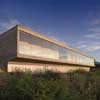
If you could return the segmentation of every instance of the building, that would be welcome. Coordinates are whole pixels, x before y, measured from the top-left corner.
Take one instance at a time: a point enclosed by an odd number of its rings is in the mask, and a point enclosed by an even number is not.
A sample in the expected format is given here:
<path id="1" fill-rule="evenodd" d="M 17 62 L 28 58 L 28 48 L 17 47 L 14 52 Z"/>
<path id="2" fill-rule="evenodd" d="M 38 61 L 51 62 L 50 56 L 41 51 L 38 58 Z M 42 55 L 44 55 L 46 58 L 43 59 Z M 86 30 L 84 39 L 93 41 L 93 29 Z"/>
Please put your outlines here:
<path id="1" fill-rule="evenodd" d="M 96 60 L 92 57 L 80 51 L 70 47 L 69 46 L 55 40 L 49 38 L 38 33 L 34 32 L 31 30 L 19 25 L 16 25 L 16 26 L 6 32 L 0 36 L 0 68 L 1 68 L 6 71 L 11 72 L 16 70 L 19 69 L 24 71 L 28 69 L 28 70 L 35 71 L 40 71 L 51 70 L 56 71 L 63 72 L 63 73 L 68 71 L 71 70 L 83 69 L 89 71 L 91 67 L 93 67 L 95 66 L 94 61 Z"/>

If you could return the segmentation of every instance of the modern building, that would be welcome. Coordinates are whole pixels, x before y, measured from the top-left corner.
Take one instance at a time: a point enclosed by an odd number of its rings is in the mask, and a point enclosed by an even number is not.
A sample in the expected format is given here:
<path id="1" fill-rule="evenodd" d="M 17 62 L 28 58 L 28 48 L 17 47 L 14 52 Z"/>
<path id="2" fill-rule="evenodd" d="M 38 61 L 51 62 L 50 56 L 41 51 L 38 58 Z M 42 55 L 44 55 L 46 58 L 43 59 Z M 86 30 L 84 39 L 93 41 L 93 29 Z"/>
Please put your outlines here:
<path id="1" fill-rule="evenodd" d="M 95 66 L 94 61 L 96 60 L 92 57 L 82 52 L 62 43 L 42 35 L 22 26 L 18 25 L 16 25 L 16 26 L 4 33 L 0 36 L 0 67 L 4 70 L 10 72 L 17 70 L 21 70 L 25 71 L 26 70 L 37 71 L 54 70 L 52 71 L 64 72 L 62 73 L 72 70 L 83 69 L 89 71 L 91 67 L 93 67 Z"/>

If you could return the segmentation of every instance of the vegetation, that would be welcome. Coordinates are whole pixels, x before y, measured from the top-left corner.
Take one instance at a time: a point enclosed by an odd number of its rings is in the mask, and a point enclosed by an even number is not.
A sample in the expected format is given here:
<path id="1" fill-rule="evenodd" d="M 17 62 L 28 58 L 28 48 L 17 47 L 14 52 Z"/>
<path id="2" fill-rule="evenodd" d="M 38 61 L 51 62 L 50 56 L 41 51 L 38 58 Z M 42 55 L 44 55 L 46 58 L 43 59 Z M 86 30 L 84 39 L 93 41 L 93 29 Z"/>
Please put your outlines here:
<path id="1" fill-rule="evenodd" d="M 62 74 L 56 73 L 48 71 L 44 73 L 36 73 L 32 74 L 31 72 L 27 72 L 23 73 L 24 72 L 7 73 L 1 72 L 0 75 L 0 100 L 100 100 L 100 72 L 87 72 L 83 71 L 79 70 L 81 71 L 68 72 L 70 73 Z"/>

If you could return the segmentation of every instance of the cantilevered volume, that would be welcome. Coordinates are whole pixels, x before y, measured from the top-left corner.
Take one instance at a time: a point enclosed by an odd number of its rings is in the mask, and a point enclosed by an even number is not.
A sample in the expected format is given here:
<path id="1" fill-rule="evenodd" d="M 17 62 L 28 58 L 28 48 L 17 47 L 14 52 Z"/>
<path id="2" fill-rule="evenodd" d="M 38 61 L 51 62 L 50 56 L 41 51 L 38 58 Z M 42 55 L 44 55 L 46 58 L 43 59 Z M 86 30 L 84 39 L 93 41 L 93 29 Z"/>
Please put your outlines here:
<path id="1" fill-rule="evenodd" d="M 10 72 L 17 70 L 24 70 L 22 71 L 30 70 L 34 72 L 35 71 L 40 71 L 51 70 L 60 72 L 64 72 L 62 73 L 72 70 L 83 69 L 89 71 L 91 67 L 95 67 L 94 62 L 95 61 L 93 57 L 89 56 L 86 54 L 68 46 L 62 43 L 55 40 L 49 38 L 38 33 L 31 31 L 31 30 L 19 25 L 16 25 L 15 27 L 9 30 L 0 36 L 0 67 L 4 70 Z"/>

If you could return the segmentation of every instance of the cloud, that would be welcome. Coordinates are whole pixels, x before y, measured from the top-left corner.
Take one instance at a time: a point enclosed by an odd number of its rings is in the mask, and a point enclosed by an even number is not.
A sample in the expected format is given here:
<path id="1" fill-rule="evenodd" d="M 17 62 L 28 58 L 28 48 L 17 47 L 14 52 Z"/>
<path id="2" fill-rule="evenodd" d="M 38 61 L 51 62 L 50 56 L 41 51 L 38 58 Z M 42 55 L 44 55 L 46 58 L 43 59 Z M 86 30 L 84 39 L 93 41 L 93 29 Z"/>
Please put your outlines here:
<path id="1" fill-rule="evenodd" d="M 95 39 L 95 40 L 100 39 L 100 33 L 91 33 L 93 34 L 89 34 L 85 35 L 86 38 Z"/>
<path id="2" fill-rule="evenodd" d="M 86 33 L 81 37 L 81 40 L 77 40 L 76 43 L 73 43 L 74 47 L 75 47 L 81 50 L 86 52 L 91 55 L 93 55 L 96 59 L 96 60 L 100 61 L 100 14 L 98 17 L 94 17 L 90 20 L 89 18 L 87 25 L 88 25 Z"/>
<path id="3" fill-rule="evenodd" d="M 84 43 L 80 43 L 76 44 L 76 47 L 79 49 L 83 50 L 87 52 L 93 52 L 99 50 L 100 50 L 100 42 L 99 41 L 93 42 L 95 41 L 87 41 Z"/>
<path id="4" fill-rule="evenodd" d="M 88 52 L 92 52 L 95 51 L 100 50 L 100 45 L 82 45 L 76 48 L 83 49 Z"/>
<path id="5" fill-rule="evenodd" d="M 85 37 L 91 39 L 96 39 L 94 40 L 99 39 L 100 39 L 100 12 L 99 14 L 100 10 L 100 6 L 99 8 L 97 7 L 96 9 L 92 11 L 91 19 L 90 17 L 88 20 L 88 27 L 87 32 L 88 34 L 83 37 Z"/>
<path id="6" fill-rule="evenodd" d="M 89 32 L 96 33 L 100 33 L 100 24 L 97 26 L 95 25 L 89 28 L 88 31 Z"/>
<path id="7" fill-rule="evenodd" d="M 98 10 L 96 13 L 95 11 L 93 16 L 91 17 L 93 17 L 90 21 L 89 19 L 88 25 L 87 34 L 85 35 L 83 35 L 82 39 L 78 41 L 77 40 L 76 46 L 77 48 L 83 50 L 84 51 L 91 52 L 95 52 L 99 50 L 100 50 L 100 15 L 97 14 L 99 14 Z M 99 15 L 97 16 L 94 15 Z"/>
<path id="8" fill-rule="evenodd" d="M 18 19 L 12 18 L 10 18 L 12 17 L 8 15 L 10 14 L 3 10 L 0 10 L 0 33 L 2 33 L 7 30 L 16 25 L 17 24 L 21 24 Z"/>
<path id="9" fill-rule="evenodd" d="M 20 24 L 20 22 L 19 21 L 15 19 L 11 19 L 11 20 L 4 22 L 5 21 L 1 22 L 0 23 L 0 33 L 4 32 L 5 31 L 18 24 Z"/>
<path id="10" fill-rule="evenodd" d="M 94 19 L 89 23 L 90 25 L 91 26 L 92 26 L 100 24 L 100 18 L 96 18 L 98 19 Z"/>

